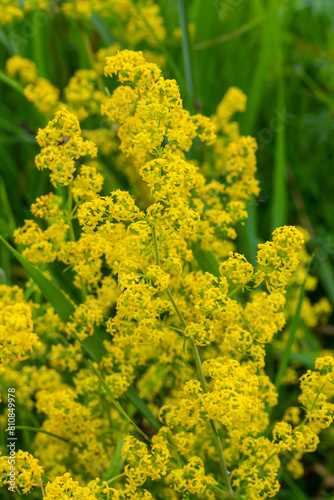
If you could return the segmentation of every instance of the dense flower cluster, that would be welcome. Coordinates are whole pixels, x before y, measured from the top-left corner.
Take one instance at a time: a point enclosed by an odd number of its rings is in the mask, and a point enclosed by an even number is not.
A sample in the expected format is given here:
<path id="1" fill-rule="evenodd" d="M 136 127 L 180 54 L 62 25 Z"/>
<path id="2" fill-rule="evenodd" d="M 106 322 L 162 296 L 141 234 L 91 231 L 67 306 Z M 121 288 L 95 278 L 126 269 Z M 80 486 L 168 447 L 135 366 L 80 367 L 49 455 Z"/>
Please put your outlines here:
<path id="1" fill-rule="evenodd" d="M 38 130 L 37 141 L 41 149 L 35 160 L 38 170 L 48 169 L 55 192 L 40 195 L 31 206 L 32 218 L 14 232 L 15 243 L 22 246 L 22 255 L 38 268 L 51 288 L 55 279 L 67 308 L 65 316 L 49 298 L 45 301 L 42 281 L 23 290 L 5 285 L 0 287 L 0 368 L 5 386 L 17 386 L 17 400 L 33 417 L 37 430 L 31 442 L 31 452 L 18 452 L 19 487 L 23 494 L 42 486 L 46 500 L 66 498 L 135 500 L 144 499 L 213 499 L 263 500 L 278 493 L 281 466 L 295 478 L 303 474 L 302 456 L 317 449 L 320 432 L 334 421 L 333 355 L 329 352 L 318 355 L 314 368 L 300 376 L 300 406 L 285 406 L 280 420 L 271 423 L 270 416 L 279 399 L 278 386 L 266 371 L 266 355 L 280 364 L 309 259 L 304 246 L 305 232 L 289 225 L 274 230 L 271 240 L 258 245 L 256 266 L 235 250 L 236 224 L 247 217 L 246 201 L 259 192 L 256 174 L 256 140 L 241 136 L 232 115 L 245 109 L 246 97 L 235 87 L 226 93 L 212 118 L 191 114 L 184 107 L 176 80 L 166 79 L 152 56 L 147 59 L 143 52 L 110 47 L 95 56 L 95 69 L 77 71 L 64 91 L 65 102 L 43 103 L 53 115 L 46 126 Z M 148 36 L 147 27 L 130 1 L 92 2 L 67 2 L 62 5 L 64 14 L 83 20 L 95 12 L 115 11 L 127 24 L 126 36 L 136 35 L 133 44 Z M 7 62 L 7 73 L 20 80 L 29 99 L 43 112 L 36 66 L 16 55 Z M 301 312 L 300 330 L 293 341 L 294 352 L 301 350 L 302 328 L 325 320 L 331 309 L 325 299 L 314 305 L 305 298 Z M 98 154 L 110 155 L 129 181 L 130 192 L 116 187 L 111 191 L 104 188 L 104 174 Z M 137 3 L 164 38 L 159 10 L 152 1 Z M 297 383 L 301 369 L 292 358 L 281 384 Z M 113 78 L 113 92 L 106 96 L 99 87 L 104 57 L 106 79 Z M 189 160 L 188 156 L 194 141 L 206 153 L 204 162 Z M 101 113 L 105 117 L 96 128 L 81 129 L 80 122 Z M 3 455 L 0 462 L 1 482 L 5 484 L 9 461 Z M 205 266 L 197 254 L 209 256 L 215 265 Z M 305 280 L 305 290 L 314 290 L 314 279 Z M 24 6 L 30 10 L 44 3 L 29 1 Z"/>

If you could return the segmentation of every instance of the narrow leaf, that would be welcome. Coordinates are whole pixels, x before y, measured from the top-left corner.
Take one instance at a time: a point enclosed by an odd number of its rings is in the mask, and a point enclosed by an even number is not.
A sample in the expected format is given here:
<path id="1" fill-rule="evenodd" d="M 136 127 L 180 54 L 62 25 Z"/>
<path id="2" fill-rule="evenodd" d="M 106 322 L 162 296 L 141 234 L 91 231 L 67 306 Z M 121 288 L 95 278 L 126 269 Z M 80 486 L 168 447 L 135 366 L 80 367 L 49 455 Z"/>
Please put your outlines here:
<path id="1" fill-rule="evenodd" d="M 298 328 L 300 319 L 300 314 L 305 293 L 305 286 L 308 274 L 313 257 L 312 255 L 308 266 L 303 283 L 301 287 L 298 301 L 295 313 L 290 326 L 290 330 L 288 340 L 282 356 L 281 362 L 277 373 L 275 382 L 275 386 L 277 390 L 280 386 L 281 380 L 290 358 L 292 345 L 295 337 L 296 332 Z"/>
<path id="2" fill-rule="evenodd" d="M 91 15 L 90 21 L 101 36 L 108 45 L 113 45 L 116 41 L 114 37 L 112 35 L 109 28 L 107 26 L 99 15 L 95 12 Z"/>
<path id="3" fill-rule="evenodd" d="M 217 260 L 212 252 L 203 250 L 196 246 L 194 246 L 192 250 L 195 258 L 197 261 L 201 269 L 205 272 L 209 272 L 216 277 L 220 277 L 219 268 L 219 264 Z"/>
<path id="4" fill-rule="evenodd" d="M 126 412 L 121 405 L 115 398 L 110 388 L 106 383 L 99 372 L 91 362 L 89 362 L 91 369 L 95 374 L 100 382 L 105 391 L 108 395 L 116 408 L 120 413 L 134 428 L 145 440 L 145 441 L 149 441 L 148 438 L 142 430 L 137 426 Z"/>
<path id="5" fill-rule="evenodd" d="M 30 263 L 20 254 L 0 235 L 0 240 L 19 262 L 24 268 L 40 289 L 46 299 L 53 307 L 63 321 L 68 322 L 75 310 L 75 306 L 56 285 L 47 279 L 40 270 Z M 95 333 L 81 342 L 81 344 L 91 359 L 95 361 L 100 361 L 105 351 L 105 349 L 97 332 Z"/>
<path id="6" fill-rule="evenodd" d="M 103 481 L 107 481 L 118 475 L 122 469 L 124 463 L 121 455 L 122 445 L 123 447 L 124 436 L 120 435 L 118 439 L 116 447 L 109 465 L 103 477 Z"/>
<path id="7" fill-rule="evenodd" d="M 124 395 L 137 409 L 148 421 L 155 429 L 159 430 L 161 426 L 151 413 L 144 402 L 143 401 L 138 395 L 134 387 L 132 386 L 127 389 L 127 390 L 124 394 Z"/>
<path id="8" fill-rule="evenodd" d="M 54 308 L 60 317 L 64 322 L 68 321 L 75 310 L 75 307 L 69 299 L 64 294 L 61 290 L 60 290 L 41 273 L 35 266 L 30 263 L 20 254 L 0 235 L 0 240 L 20 263 L 35 282 L 40 289 L 47 300 Z"/>

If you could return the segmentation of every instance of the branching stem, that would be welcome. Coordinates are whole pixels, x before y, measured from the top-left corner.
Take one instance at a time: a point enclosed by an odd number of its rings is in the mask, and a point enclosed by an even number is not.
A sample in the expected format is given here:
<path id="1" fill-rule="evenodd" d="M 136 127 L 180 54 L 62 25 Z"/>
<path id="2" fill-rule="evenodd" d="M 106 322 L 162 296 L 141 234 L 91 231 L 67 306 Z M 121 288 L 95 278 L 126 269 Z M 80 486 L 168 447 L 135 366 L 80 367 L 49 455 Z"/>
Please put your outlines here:
<path id="1" fill-rule="evenodd" d="M 227 488 L 229 497 L 232 498 L 234 492 L 231 485 L 223 453 L 223 449 L 215 421 L 210 418 L 210 423 L 213 430 L 215 444 L 218 455 L 221 473 L 225 484 Z M 203 371 L 202 364 L 199 351 L 193 339 L 189 339 L 197 370 L 198 375 L 203 392 L 207 393 L 208 391 L 205 378 Z M 169 287 L 167 287 L 166 292 L 181 323 L 184 329 L 187 326 L 184 318 L 176 303 Z M 154 246 L 154 251 L 157 265 L 160 265 L 160 260 L 157 237 L 155 227 L 152 227 L 153 240 Z"/>

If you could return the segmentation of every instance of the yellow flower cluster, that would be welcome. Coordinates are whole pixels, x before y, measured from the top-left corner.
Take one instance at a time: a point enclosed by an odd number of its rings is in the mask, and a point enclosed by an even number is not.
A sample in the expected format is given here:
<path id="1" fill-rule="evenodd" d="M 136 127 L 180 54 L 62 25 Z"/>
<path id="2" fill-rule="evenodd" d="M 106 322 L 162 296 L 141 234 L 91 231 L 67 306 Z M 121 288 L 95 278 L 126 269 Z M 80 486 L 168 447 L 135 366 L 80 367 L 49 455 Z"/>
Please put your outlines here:
<path id="1" fill-rule="evenodd" d="M 22 84 L 27 84 L 36 81 L 38 77 L 37 68 L 34 62 L 28 59 L 23 58 L 19 55 L 15 55 L 10 58 L 6 61 L 6 71 L 9 76 L 13 78 L 18 78 Z"/>
<path id="2" fill-rule="evenodd" d="M 210 485 L 216 485 L 217 483 L 214 478 L 205 474 L 205 470 L 203 462 L 199 457 L 193 456 L 195 457 L 190 458 L 186 465 L 179 469 L 172 470 L 167 477 L 167 482 L 172 485 L 173 489 L 179 492 L 183 495 L 196 495 L 196 498 L 215 498 L 215 495 L 211 491 L 205 491 L 210 489 Z"/>
<path id="3" fill-rule="evenodd" d="M 331 356 L 327 356 L 316 359 L 315 367 L 317 371 L 308 370 L 301 378 L 301 389 L 302 393 L 299 399 L 305 410 L 308 421 L 317 427 L 324 428 L 328 427 L 334 421 L 334 403 L 330 403 L 334 396 L 334 358 Z"/>
<path id="4" fill-rule="evenodd" d="M 23 297 L 17 297 L 18 301 L 13 303 L 4 295 L 9 287 L 1 284 L 0 291 L 0 344 L 1 348 L 0 355 L 0 374 L 4 373 L 5 370 L 8 365 L 17 361 L 21 361 L 27 358 L 31 352 L 33 348 L 39 346 L 39 338 L 33 330 L 32 312 L 30 306 L 24 302 Z"/>
<path id="5" fill-rule="evenodd" d="M 83 2 L 79 0 L 71 0 L 61 5 L 62 12 L 67 16 L 82 19 L 89 19 L 94 12 L 98 14 L 110 24 L 116 16 L 122 21 L 122 30 L 120 31 L 119 24 L 114 22 L 112 28 L 112 33 L 119 39 L 125 39 L 128 45 L 132 47 L 144 41 L 151 46 L 157 46 L 156 38 L 161 41 L 165 39 L 166 31 L 160 12 L 160 8 L 158 4 L 152 0 L 138 0 L 138 6 L 139 14 L 131 0 L 115 0 L 111 3 L 107 3 L 102 0 L 87 0 Z M 152 28 L 155 34 L 148 28 L 148 24 Z"/>
<path id="6" fill-rule="evenodd" d="M 304 241 L 303 236 L 298 229 L 290 226 L 286 226 L 276 229 L 273 233 L 273 241 L 264 243 L 259 245 L 259 250 L 257 256 L 257 261 L 261 270 L 260 279 L 263 272 L 266 277 L 266 286 L 270 291 L 284 289 L 293 273 L 297 268 L 298 264 L 298 250 L 302 248 Z"/>
<path id="7" fill-rule="evenodd" d="M 92 141 L 84 141 L 81 136 L 81 131 L 78 119 L 66 110 L 57 112 L 54 119 L 49 123 L 45 129 L 39 129 L 36 139 L 39 145 L 42 147 L 42 151 L 37 155 L 35 160 L 37 168 L 40 170 L 47 168 L 51 171 L 50 179 L 54 186 L 61 184 L 67 185 L 72 182 L 75 169 L 75 161 L 82 157 L 89 155 L 92 158 L 97 155 L 97 151 L 96 147 Z"/>
<path id="8" fill-rule="evenodd" d="M 37 68 L 34 62 L 17 55 L 10 57 L 6 62 L 6 72 L 12 77 L 19 78 L 20 82 L 25 85 L 24 90 L 24 94 L 28 101 L 34 103 L 36 107 L 43 115 L 50 116 L 56 111 L 60 93 L 59 89 L 52 85 L 50 81 L 44 78 L 38 76 Z"/>
<path id="9" fill-rule="evenodd" d="M 98 77 L 96 70 L 78 70 L 69 81 L 67 86 L 64 91 L 66 103 L 67 103 L 67 109 L 77 116 L 80 122 L 89 116 L 100 113 L 100 107 L 106 98 L 104 92 L 96 89 Z M 87 2 L 80 2 L 81 4 Z"/>
<path id="10" fill-rule="evenodd" d="M 149 476 L 154 482 L 167 474 L 167 465 L 170 459 L 170 455 L 167 444 L 162 436 L 157 435 L 152 438 L 152 446 L 149 452 L 146 445 L 135 438 L 131 436 L 127 436 L 122 447 L 122 457 L 128 463 L 125 467 L 125 474 L 129 483 L 132 487 L 141 486 Z"/>
<path id="11" fill-rule="evenodd" d="M 99 490 L 99 486 L 97 485 L 97 481 L 92 481 L 86 486 L 80 486 L 79 482 L 74 480 L 69 473 L 65 473 L 65 474 L 56 478 L 45 486 L 45 493 L 44 498 L 47 500 L 61 500 L 65 498 L 74 498 L 78 500 L 93 500 L 97 499 L 96 494 Z"/>
<path id="12" fill-rule="evenodd" d="M 21 9 L 17 0 L 2 0 L 0 7 L 0 25 L 4 26 L 13 22 L 19 20 L 23 18 L 24 14 L 23 10 Z"/>
<path id="13" fill-rule="evenodd" d="M 15 454 L 15 458 L 0 456 L 0 483 L 3 487 L 7 484 L 7 475 L 10 475 L 10 471 L 14 468 L 15 472 L 15 486 L 21 490 L 23 494 L 26 494 L 36 487 L 40 487 L 42 474 L 44 473 L 43 468 L 39 465 L 39 461 L 29 453 L 19 449 Z"/>

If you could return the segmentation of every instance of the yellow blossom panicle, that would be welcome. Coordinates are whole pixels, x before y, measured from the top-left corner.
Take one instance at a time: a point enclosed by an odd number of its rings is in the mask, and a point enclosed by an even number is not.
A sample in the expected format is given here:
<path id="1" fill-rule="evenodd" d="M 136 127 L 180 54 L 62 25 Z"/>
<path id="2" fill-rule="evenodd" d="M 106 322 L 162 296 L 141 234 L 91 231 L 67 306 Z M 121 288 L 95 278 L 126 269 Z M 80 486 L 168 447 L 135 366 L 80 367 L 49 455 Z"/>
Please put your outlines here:
<path id="1" fill-rule="evenodd" d="M 174 489 L 184 495 L 196 495 L 196 498 L 211 498 L 210 491 L 210 486 L 214 486 L 218 484 L 213 477 L 206 475 L 203 462 L 199 457 L 194 456 L 190 458 L 186 465 L 179 469 L 177 468 L 170 472 L 167 478 L 167 482 L 171 484 Z"/>
<path id="2" fill-rule="evenodd" d="M 74 480 L 69 473 L 66 473 L 61 476 L 56 477 L 52 482 L 48 482 L 45 488 L 45 493 L 44 498 L 47 500 L 61 500 L 65 498 L 75 498 L 79 500 L 96 500 L 96 495 L 99 491 L 98 480 L 94 480 L 90 482 L 87 486 L 80 486 L 79 482 Z"/>
<path id="3" fill-rule="evenodd" d="M 267 287 L 269 291 L 280 290 L 284 293 L 287 284 L 293 273 L 297 268 L 298 264 L 298 250 L 302 248 L 304 241 L 302 233 L 297 228 L 290 226 L 284 226 L 273 231 L 273 237 L 272 242 L 268 242 L 258 245 L 257 261 L 259 265 L 259 283 L 265 278 Z"/>
<path id="4" fill-rule="evenodd" d="M 73 175 L 75 171 L 75 160 L 88 155 L 93 158 L 97 155 L 97 151 L 96 147 L 92 141 L 84 141 L 81 136 L 81 131 L 78 119 L 72 114 L 65 110 L 57 112 L 54 119 L 50 121 L 45 129 L 39 129 L 36 139 L 38 143 L 42 148 L 42 152 L 37 155 L 35 160 L 37 168 L 40 170 L 47 168 L 51 171 L 50 178 L 54 186 L 58 184 L 67 185 L 73 181 Z"/>
<path id="5" fill-rule="evenodd" d="M 24 89 L 24 94 L 28 101 L 33 102 L 38 110 L 44 115 L 48 116 L 52 115 L 57 108 L 60 92 L 56 87 L 52 85 L 50 81 L 44 78 L 38 77 L 34 83 L 29 83 Z"/>
<path id="6" fill-rule="evenodd" d="M 20 82 L 25 85 L 37 81 L 38 75 L 36 64 L 32 61 L 24 58 L 18 55 L 15 55 L 8 59 L 7 59 L 5 68 L 8 75 L 13 78 L 18 78 Z"/>
<path id="7" fill-rule="evenodd" d="M 65 98 L 67 104 L 66 108 L 71 112 L 77 116 L 80 121 L 81 121 L 92 115 L 99 114 L 101 105 L 106 99 L 105 93 L 97 89 L 98 85 L 98 73 L 94 70 L 86 70 L 80 69 L 73 75 L 69 81 L 67 86 L 64 90 Z"/>
<path id="8" fill-rule="evenodd" d="M 22 56 L 14 55 L 6 61 L 6 73 L 13 78 L 18 78 L 20 82 L 24 85 L 23 93 L 27 100 L 34 103 L 39 112 L 48 118 L 54 114 L 57 109 L 59 104 L 60 90 L 45 78 L 39 77 L 36 65 L 33 61 L 20 57 Z"/>
<path id="9" fill-rule="evenodd" d="M 313 423 L 323 429 L 331 425 L 334 419 L 334 401 L 334 386 L 334 358 L 331 356 L 325 356 L 317 359 L 315 363 L 315 371 L 308 370 L 300 379 L 302 393 L 299 400 L 305 410 L 307 419 L 311 424 Z"/>
<path id="10" fill-rule="evenodd" d="M 170 453 L 167 444 L 162 436 L 157 435 L 152 438 L 152 446 L 149 452 L 146 445 L 130 435 L 126 437 L 122 450 L 122 457 L 128 463 L 125 467 L 125 473 L 130 485 L 134 487 L 143 485 L 146 480 L 149 476 L 154 481 L 158 480 L 167 474 L 167 465 L 170 459 Z"/>
<path id="11" fill-rule="evenodd" d="M 41 478 L 44 471 L 36 458 L 28 452 L 18 449 L 15 454 L 15 458 L 11 457 L 0 456 L 0 485 L 8 487 L 7 479 L 13 466 L 15 471 L 15 484 L 14 488 L 20 490 L 24 494 L 28 494 L 32 489 L 41 485 Z"/>
<path id="12" fill-rule="evenodd" d="M 0 343 L 1 347 L 0 362 L 0 374 L 4 373 L 7 366 L 11 363 L 24 360 L 29 357 L 33 348 L 39 346 L 39 340 L 37 335 L 33 331 L 32 312 L 30 306 L 22 301 L 17 303 L 9 304 L 4 303 L 0 297 Z"/>
<path id="13" fill-rule="evenodd" d="M 21 9 L 17 0 L 3 0 L 0 6 L 0 26 L 4 26 L 12 23 L 23 18 L 24 14 L 23 10 Z"/>

